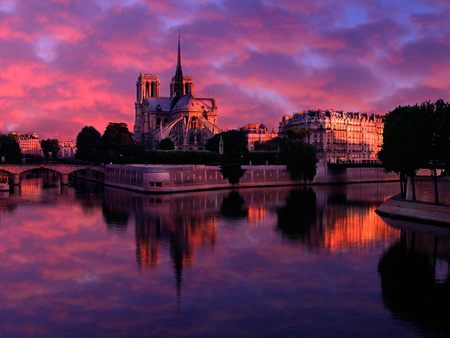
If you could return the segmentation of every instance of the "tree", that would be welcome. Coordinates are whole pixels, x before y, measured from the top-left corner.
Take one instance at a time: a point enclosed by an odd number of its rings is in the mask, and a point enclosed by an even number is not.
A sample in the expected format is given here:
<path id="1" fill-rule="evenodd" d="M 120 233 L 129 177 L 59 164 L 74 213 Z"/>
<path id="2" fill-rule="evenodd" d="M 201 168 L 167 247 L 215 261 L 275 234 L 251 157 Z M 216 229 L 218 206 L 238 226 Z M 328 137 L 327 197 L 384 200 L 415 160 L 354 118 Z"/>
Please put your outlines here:
<path id="1" fill-rule="evenodd" d="M 279 141 L 280 143 L 279 137 L 277 137 L 270 140 L 261 142 L 255 142 L 254 147 L 254 151 L 278 151 L 279 147 Z"/>
<path id="2" fill-rule="evenodd" d="M 219 146 L 220 140 L 222 137 L 223 145 L 223 154 L 221 157 L 221 173 L 224 178 L 228 179 L 229 183 L 234 184 L 238 183 L 245 172 L 245 169 L 242 169 L 242 163 L 247 162 L 249 155 L 247 139 L 247 135 L 244 131 L 230 130 L 216 135 L 207 142 L 206 149 L 214 152 L 219 153 Z"/>
<path id="3" fill-rule="evenodd" d="M 100 140 L 101 148 L 105 157 L 105 161 L 124 161 L 128 155 L 130 149 L 134 149 L 135 142 L 134 141 L 131 132 L 129 131 L 126 123 L 109 123 L 105 131 Z"/>
<path id="4" fill-rule="evenodd" d="M 221 166 L 221 173 L 224 178 L 228 180 L 230 184 L 235 184 L 239 183 L 240 179 L 243 175 L 245 173 L 245 169 L 242 169 L 242 167 L 240 163 L 229 163 L 223 162 Z"/>
<path id="5" fill-rule="evenodd" d="M 279 154 L 279 161 L 286 164 L 287 168 L 292 180 L 295 180 L 307 182 L 311 182 L 314 178 L 316 174 L 316 166 L 318 159 L 317 160 L 316 150 L 314 146 L 308 144 L 304 144 L 300 139 L 284 138 L 281 142 Z"/>
<path id="6" fill-rule="evenodd" d="M 232 157 L 236 161 L 242 162 L 247 161 L 249 152 L 248 151 L 247 134 L 243 131 L 231 130 L 224 132 L 215 135 L 207 142 L 206 147 L 207 150 L 219 153 L 219 146 L 220 138 L 222 138 L 224 147 L 224 157 Z"/>
<path id="7" fill-rule="evenodd" d="M 175 148 L 174 142 L 169 138 L 166 138 L 161 140 L 158 146 L 158 149 L 163 150 L 174 150 Z"/>
<path id="8" fill-rule="evenodd" d="M 315 147 L 309 144 L 306 144 L 306 138 L 309 134 L 309 129 L 297 126 L 294 126 L 285 132 L 286 137 L 279 139 L 279 161 L 286 164 L 289 173 L 292 179 L 307 182 L 311 182 L 314 178 L 316 174 L 316 165 L 318 160 Z"/>
<path id="9" fill-rule="evenodd" d="M 7 135 L 0 135 L 0 159 L 4 159 L 5 163 L 21 163 L 21 160 L 22 156 L 20 147 L 17 141 L 13 136 Z"/>
<path id="10" fill-rule="evenodd" d="M 56 159 L 58 155 L 59 149 L 60 151 L 59 143 L 57 139 L 43 139 L 45 140 L 41 140 L 41 147 L 43 151 L 44 155 L 47 159 L 51 156 L 51 157 Z"/>
<path id="11" fill-rule="evenodd" d="M 406 178 L 409 177 L 411 182 L 413 200 L 416 199 L 414 179 L 418 169 L 424 166 L 429 162 L 432 151 L 432 108 L 429 102 L 420 105 L 410 106 L 400 106 L 396 108 L 387 115 L 384 125 L 383 136 L 383 145 L 379 154 L 379 158 L 386 172 L 397 172 L 400 176 L 402 197 L 406 197 Z"/>
<path id="12" fill-rule="evenodd" d="M 298 140 L 302 142 L 303 143 L 305 143 L 305 139 L 309 134 L 310 133 L 308 128 L 306 128 L 298 126 L 294 126 L 290 128 L 285 132 L 285 133 L 288 138 L 294 140 Z"/>
<path id="13" fill-rule="evenodd" d="M 76 158 L 81 160 L 95 162 L 99 162 L 100 160 L 98 156 L 100 151 L 99 149 L 101 136 L 97 129 L 92 126 L 84 126 L 81 130 L 77 136 L 76 142 L 76 146 L 77 150 L 75 156 Z"/>
<path id="14" fill-rule="evenodd" d="M 433 172 L 435 196 L 435 203 L 439 203 L 439 198 L 437 176 L 437 166 L 443 167 L 446 173 L 448 173 L 450 169 L 450 104 L 445 102 L 442 100 L 437 100 L 433 106 L 433 110 L 432 129 L 433 133 L 432 138 L 432 154 L 431 160 L 433 168 Z"/>
<path id="15" fill-rule="evenodd" d="M 438 100 L 434 103 L 433 118 L 433 126 L 432 124 L 433 132 L 433 156 L 435 160 L 439 162 L 439 164 L 443 166 L 446 172 L 450 172 L 450 103 L 447 103 L 442 100 Z"/>

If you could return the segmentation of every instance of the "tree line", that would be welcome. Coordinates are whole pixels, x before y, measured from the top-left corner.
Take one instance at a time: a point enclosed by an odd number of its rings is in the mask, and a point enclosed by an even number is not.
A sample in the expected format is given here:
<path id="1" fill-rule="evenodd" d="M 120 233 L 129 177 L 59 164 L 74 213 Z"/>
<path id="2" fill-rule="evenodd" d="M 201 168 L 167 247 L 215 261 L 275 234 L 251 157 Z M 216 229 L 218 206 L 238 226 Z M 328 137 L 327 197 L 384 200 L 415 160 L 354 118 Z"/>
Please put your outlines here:
<path id="1" fill-rule="evenodd" d="M 247 137 L 245 131 L 230 130 L 213 136 L 206 144 L 206 151 L 174 151 L 175 147 L 173 141 L 169 138 L 161 140 L 158 147 L 158 151 L 145 151 L 144 147 L 134 141 L 133 136 L 125 123 L 109 123 L 103 135 L 92 126 L 86 126 L 82 128 L 77 137 L 76 143 L 77 149 L 76 158 L 85 161 L 99 163 L 183 163 L 179 161 L 183 159 L 189 161 L 184 163 L 212 163 L 220 165 L 224 177 L 228 179 L 230 183 L 238 183 L 245 172 L 241 165 L 247 164 L 253 159 L 262 162 L 261 156 L 266 158 L 266 162 L 270 161 L 279 164 L 286 164 L 289 172 L 293 180 L 306 181 L 312 181 L 315 175 L 317 159 L 314 146 L 305 144 L 304 140 L 307 130 L 302 128 L 289 131 L 286 137 L 275 140 L 278 152 L 266 152 L 254 157 L 248 150 Z M 220 152 L 220 142 L 224 146 Z"/>
<path id="2" fill-rule="evenodd" d="M 439 99 L 435 102 L 428 101 L 419 104 L 400 106 L 389 112 L 384 121 L 383 140 L 382 148 L 378 155 L 383 166 L 387 172 L 396 172 L 400 177 L 400 188 L 402 198 L 406 197 L 408 177 L 411 183 L 412 200 L 416 200 L 415 177 L 420 168 L 429 168 L 433 170 L 435 193 L 435 203 L 439 202 L 437 179 L 437 169 L 443 169 L 447 176 L 450 171 L 450 104 Z"/>

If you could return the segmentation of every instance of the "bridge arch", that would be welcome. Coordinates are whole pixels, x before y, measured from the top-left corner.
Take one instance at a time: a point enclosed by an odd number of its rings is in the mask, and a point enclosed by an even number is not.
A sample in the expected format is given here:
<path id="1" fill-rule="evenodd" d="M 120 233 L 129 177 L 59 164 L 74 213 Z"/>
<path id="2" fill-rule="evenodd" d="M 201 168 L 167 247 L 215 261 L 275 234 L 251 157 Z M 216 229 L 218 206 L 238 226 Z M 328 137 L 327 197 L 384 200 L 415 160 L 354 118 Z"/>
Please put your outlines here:
<path id="1" fill-rule="evenodd" d="M 20 176 L 25 173 L 37 170 L 44 170 L 54 172 L 61 175 L 61 184 L 68 184 L 68 175 L 81 170 L 92 170 L 104 174 L 104 170 L 102 166 L 80 165 L 56 164 L 30 164 L 26 165 L 0 165 L 0 171 L 5 173 L 12 177 L 15 185 L 20 185 Z"/>

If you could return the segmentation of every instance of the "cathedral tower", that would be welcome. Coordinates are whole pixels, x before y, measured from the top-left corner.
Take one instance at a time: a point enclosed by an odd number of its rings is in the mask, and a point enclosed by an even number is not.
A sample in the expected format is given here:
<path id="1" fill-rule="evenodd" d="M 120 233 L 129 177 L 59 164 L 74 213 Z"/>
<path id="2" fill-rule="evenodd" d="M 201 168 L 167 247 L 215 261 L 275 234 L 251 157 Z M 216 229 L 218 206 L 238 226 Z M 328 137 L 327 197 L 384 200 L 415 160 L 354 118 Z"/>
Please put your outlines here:
<path id="1" fill-rule="evenodd" d="M 160 83 L 159 79 L 157 75 L 149 74 L 140 74 L 136 84 L 136 102 L 142 103 L 142 101 L 151 97 L 160 97 Z"/>

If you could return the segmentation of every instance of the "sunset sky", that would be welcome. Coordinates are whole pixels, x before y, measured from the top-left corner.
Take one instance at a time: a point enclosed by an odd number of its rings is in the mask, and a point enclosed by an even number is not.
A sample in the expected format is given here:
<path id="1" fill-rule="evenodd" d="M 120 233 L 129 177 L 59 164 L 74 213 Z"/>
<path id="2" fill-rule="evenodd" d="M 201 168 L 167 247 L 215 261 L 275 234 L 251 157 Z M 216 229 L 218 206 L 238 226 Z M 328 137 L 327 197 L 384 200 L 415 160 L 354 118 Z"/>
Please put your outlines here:
<path id="1" fill-rule="evenodd" d="M 215 96 L 219 109 L 219 125 L 224 128 L 235 128 L 249 122 L 263 122 L 275 129 L 282 115 L 305 109 L 315 108 L 384 113 L 397 105 L 439 98 L 450 100 L 450 0 L 160 0 L 0 0 L 0 131 L 36 131 L 43 137 L 74 138 L 83 125 L 93 125 L 102 132 L 108 122 L 126 122 L 132 131 L 134 119 L 135 83 L 140 71 L 160 75 L 162 96 L 168 95 L 170 77 L 175 73 L 177 34 L 181 30 L 183 71 L 193 76 L 197 96 Z"/>

